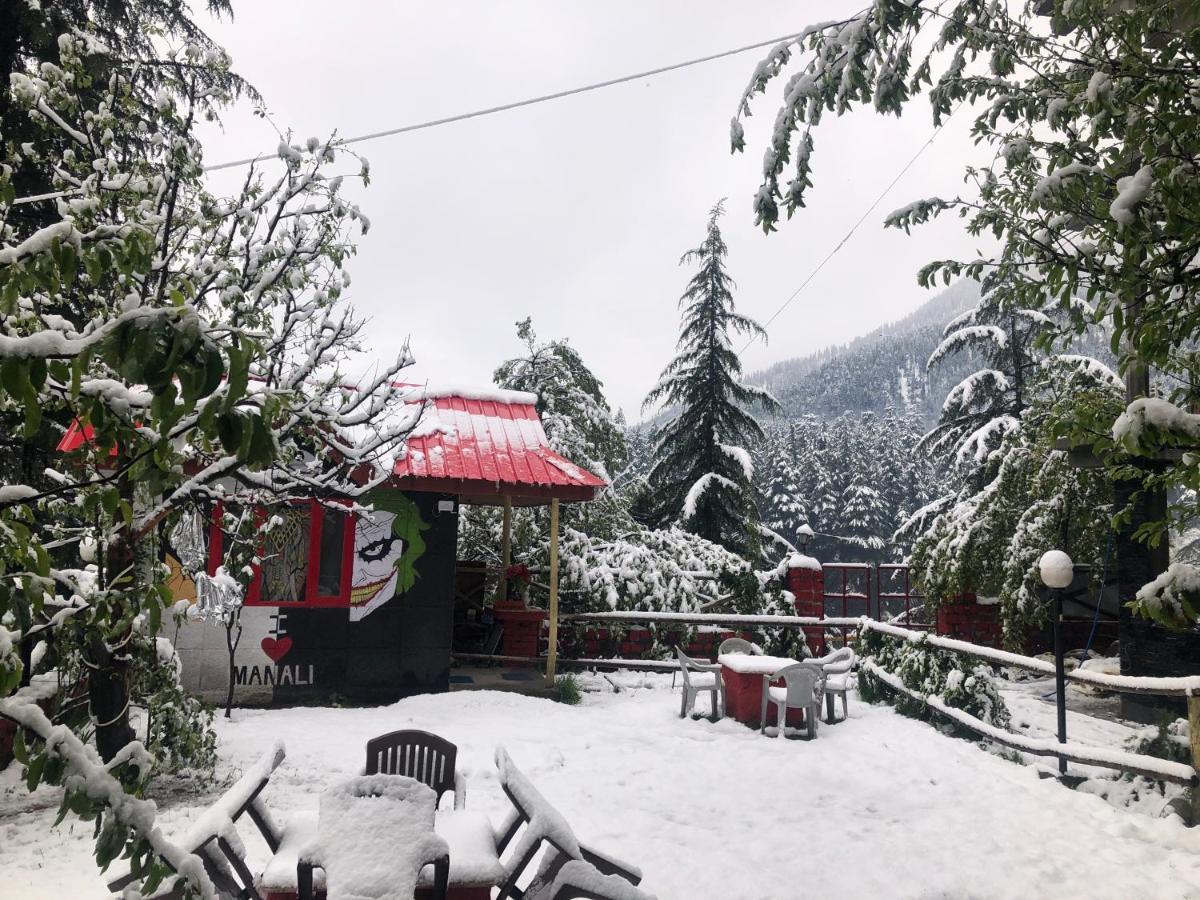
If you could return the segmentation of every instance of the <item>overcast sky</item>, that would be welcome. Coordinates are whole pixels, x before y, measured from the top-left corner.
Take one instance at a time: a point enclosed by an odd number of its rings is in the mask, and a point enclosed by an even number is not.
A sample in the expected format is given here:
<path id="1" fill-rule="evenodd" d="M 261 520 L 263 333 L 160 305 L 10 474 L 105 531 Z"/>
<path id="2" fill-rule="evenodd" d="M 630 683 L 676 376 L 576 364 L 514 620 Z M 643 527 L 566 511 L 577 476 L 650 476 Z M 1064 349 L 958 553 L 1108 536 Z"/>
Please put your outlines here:
<path id="1" fill-rule="evenodd" d="M 364 143 L 357 148 L 371 161 L 372 184 L 356 197 L 373 224 L 351 265 L 353 303 L 368 317 L 374 352 L 391 357 L 408 336 L 418 361 L 412 373 L 433 382 L 488 384 L 497 362 L 519 350 L 513 322 L 532 315 L 539 337 L 567 337 L 605 384 L 611 403 L 636 421 L 644 395 L 673 353 L 678 330 L 678 298 L 690 273 L 677 265 L 680 255 L 703 240 L 707 211 L 721 197 L 729 197 L 724 227 L 739 311 L 765 322 L 933 133 L 927 101 L 919 99 L 902 119 L 884 119 L 867 110 L 823 122 L 816 135 L 815 184 L 808 208 L 771 237 L 754 228 L 751 200 L 758 186 L 765 132 L 774 121 L 782 81 L 759 99 L 744 155 L 729 153 L 728 126 L 739 96 L 763 50 L 749 53 L 516 111 Z M 260 90 L 276 123 L 299 136 L 357 135 L 540 95 L 773 38 L 860 8 L 863 0 L 732 3 L 715 0 L 605 0 L 514 3 L 480 0 L 433 4 L 300 0 L 235 0 L 235 20 L 210 23 L 210 33 L 231 52 L 236 69 Z M 918 229 L 913 236 L 882 229 L 883 214 L 916 198 L 960 191 L 963 161 L 977 154 L 967 137 L 968 116 L 960 113 L 834 259 L 770 327 L 770 344 L 753 346 L 742 358 L 747 371 L 847 340 L 906 314 L 932 295 L 915 284 L 915 272 L 928 259 L 970 253 L 977 244 L 952 220 Z M 223 130 L 204 132 L 209 164 L 271 151 L 279 139 L 244 106 L 226 115 Z M 213 173 L 214 188 L 229 187 L 237 174 Z"/>

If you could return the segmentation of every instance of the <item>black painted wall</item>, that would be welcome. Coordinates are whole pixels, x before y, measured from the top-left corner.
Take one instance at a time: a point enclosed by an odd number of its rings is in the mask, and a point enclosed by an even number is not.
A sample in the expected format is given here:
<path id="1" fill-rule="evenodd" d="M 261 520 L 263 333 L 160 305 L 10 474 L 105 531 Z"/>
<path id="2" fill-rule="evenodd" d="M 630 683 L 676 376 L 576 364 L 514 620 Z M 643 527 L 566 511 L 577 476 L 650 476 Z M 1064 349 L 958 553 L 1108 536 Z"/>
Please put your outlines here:
<path id="1" fill-rule="evenodd" d="M 318 608 L 286 607 L 286 632 L 293 642 L 285 662 L 301 674 L 294 682 L 302 681 L 310 665 L 313 672 L 311 684 L 295 683 L 275 686 L 274 701 L 280 704 L 321 701 L 341 698 L 361 702 L 388 702 L 414 694 L 448 690 L 452 636 L 453 596 L 457 542 L 457 499 L 449 495 L 410 493 L 429 529 L 422 533 L 427 548 L 415 564 L 417 579 L 411 588 L 356 622 L 350 622 L 347 608 Z M 453 500 L 455 512 L 437 512 L 440 500 Z"/>

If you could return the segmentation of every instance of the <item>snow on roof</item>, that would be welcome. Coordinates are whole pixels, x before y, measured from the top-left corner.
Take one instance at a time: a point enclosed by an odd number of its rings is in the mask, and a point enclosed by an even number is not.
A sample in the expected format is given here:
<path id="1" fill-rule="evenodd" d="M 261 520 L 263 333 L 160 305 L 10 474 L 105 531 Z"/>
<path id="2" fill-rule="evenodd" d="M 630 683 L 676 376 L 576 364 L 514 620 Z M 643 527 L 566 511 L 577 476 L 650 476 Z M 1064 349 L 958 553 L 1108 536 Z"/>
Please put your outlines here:
<path id="1" fill-rule="evenodd" d="M 537 412 L 534 394 L 493 388 L 475 389 L 414 385 L 406 393 L 407 402 L 427 404 L 393 469 L 393 486 L 406 489 L 457 494 L 468 502 L 494 502 L 507 495 L 518 505 L 542 502 L 554 497 L 565 500 L 589 500 L 607 482 L 552 450 Z"/>
<path id="2" fill-rule="evenodd" d="M 532 393 L 504 389 L 492 386 L 478 387 L 429 383 L 417 384 L 403 383 L 397 386 L 405 388 L 405 399 L 409 402 L 417 402 L 423 399 L 435 400 L 457 397 L 457 398 L 511 404 L 535 405 L 538 397 Z"/>

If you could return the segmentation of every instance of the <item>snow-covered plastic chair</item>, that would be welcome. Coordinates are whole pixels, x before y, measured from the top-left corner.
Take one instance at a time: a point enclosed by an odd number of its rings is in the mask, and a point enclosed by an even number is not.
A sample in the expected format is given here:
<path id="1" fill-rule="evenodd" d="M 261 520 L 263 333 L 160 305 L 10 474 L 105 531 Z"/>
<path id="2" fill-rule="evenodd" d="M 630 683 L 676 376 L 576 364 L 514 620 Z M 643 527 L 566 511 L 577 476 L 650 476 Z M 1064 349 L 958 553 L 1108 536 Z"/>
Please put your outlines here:
<path id="1" fill-rule="evenodd" d="M 681 718 L 687 717 L 693 710 L 699 693 L 708 691 L 711 695 L 710 718 L 717 722 L 725 713 L 725 699 L 724 686 L 719 665 L 700 661 L 687 656 L 677 645 L 675 649 L 679 662 L 683 683 L 682 687 Z"/>
<path id="2" fill-rule="evenodd" d="M 430 900 L 446 900 L 448 886 L 451 852 L 448 842 L 434 830 L 438 795 L 435 790 L 410 776 L 386 774 L 352 776 L 324 790 L 319 799 L 318 829 L 314 839 L 299 853 L 296 900 L 316 900 L 315 870 L 326 869 L 327 895 L 349 898 L 388 897 L 408 897 L 415 896 L 423 868 L 432 864 L 434 871 Z"/>
<path id="3" fill-rule="evenodd" d="M 760 733 L 764 733 L 767 726 L 767 712 L 769 703 L 775 704 L 777 712 L 777 736 L 783 735 L 787 709 L 803 709 L 807 735 L 811 739 L 816 737 L 820 710 L 820 700 L 825 676 L 823 670 L 809 661 L 788 666 L 771 675 L 764 675 L 760 723 Z M 781 686 L 771 686 L 771 682 L 782 679 L 785 683 Z"/>
<path id="4" fill-rule="evenodd" d="M 503 747 L 498 745 L 494 754 L 501 787 L 514 808 L 499 831 L 497 845 L 506 874 L 496 899 L 521 898 L 528 900 L 550 896 L 548 888 L 571 861 L 580 861 L 594 868 L 602 875 L 616 876 L 631 885 L 638 885 L 642 876 L 637 868 L 580 843 L 565 819 L 541 794 L 515 765 Z M 518 883 L 544 843 L 548 845 L 537 874 L 526 888 L 519 888 Z M 563 896 L 588 896 L 567 894 Z"/>
<path id="5" fill-rule="evenodd" d="M 843 647 L 819 659 L 806 661 L 807 664 L 819 664 L 824 675 L 823 693 L 826 710 L 826 722 L 832 724 L 835 720 L 835 698 L 840 696 L 843 708 L 843 720 L 848 716 L 848 693 L 852 670 L 857 658 L 852 648 Z"/>
<path id="6" fill-rule="evenodd" d="M 654 896 L 643 891 L 617 875 L 606 875 L 591 864 L 573 859 L 562 866 L 544 895 L 549 900 L 655 900 Z"/>
<path id="7" fill-rule="evenodd" d="M 435 791 L 439 802 L 446 792 L 453 792 L 455 809 L 465 809 L 466 786 L 463 778 L 456 768 L 457 750 L 456 745 L 437 735 L 421 730 L 410 729 L 395 731 L 367 741 L 365 774 L 388 774 L 403 775 L 417 779 Z"/>
<path id="8" fill-rule="evenodd" d="M 240 840 L 232 840 L 238 820 L 244 815 L 248 815 L 262 834 L 272 852 L 276 850 L 288 825 L 282 828 L 276 825 L 261 796 L 272 774 L 286 756 L 284 744 L 278 742 L 254 764 L 193 823 L 185 835 L 176 841 L 178 845 L 199 857 L 218 891 L 232 896 L 258 898 L 255 880 L 240 853 Z M 116 895 L 136 886 L 139 879 L 125 866 L 110 875 L 107 886 Z M 183 896 L 180 890 L 163 889 L 157 896 Z"/>
<path id="9" fill-rule="evenodd" d="M 763 652 L 761 648 L 749 641 L 741 638 L 734 637 L 723 640 L 718 649 L 718 655 L 741 653 L 748 655 L 762 655 Z"/>

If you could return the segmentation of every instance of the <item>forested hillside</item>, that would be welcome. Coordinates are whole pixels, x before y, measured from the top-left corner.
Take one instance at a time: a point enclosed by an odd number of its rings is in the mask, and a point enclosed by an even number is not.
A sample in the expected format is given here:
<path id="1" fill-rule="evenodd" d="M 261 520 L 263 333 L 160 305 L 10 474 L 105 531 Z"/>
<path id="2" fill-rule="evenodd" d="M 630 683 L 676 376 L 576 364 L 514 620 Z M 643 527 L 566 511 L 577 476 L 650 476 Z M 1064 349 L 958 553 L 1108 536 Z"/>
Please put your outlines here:
<path id="1" fill-rule="evenodd" d="M 979 301 L 978 283 L 962 279 L 906 317 L 842 345 L 827 348 L 805 357 L 786 360 L 749 377 L 748 382 L 768 388 L 782 404 L 787 417 L 813 415 L 827 420 L 848 411 L 871 411 L 882 415 L 888 408 L 911 411 L 924 423 L 933 422 L 948 391 L 972 368 L 968 359 L 955 360 L 933 372 L 926 372 L 926 360 L 941 340 L 944 324 Z"/>

